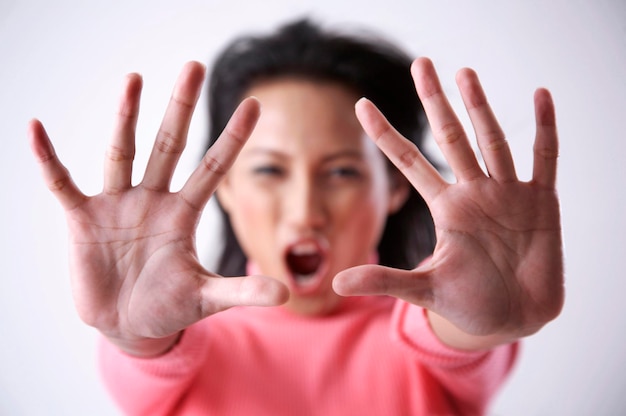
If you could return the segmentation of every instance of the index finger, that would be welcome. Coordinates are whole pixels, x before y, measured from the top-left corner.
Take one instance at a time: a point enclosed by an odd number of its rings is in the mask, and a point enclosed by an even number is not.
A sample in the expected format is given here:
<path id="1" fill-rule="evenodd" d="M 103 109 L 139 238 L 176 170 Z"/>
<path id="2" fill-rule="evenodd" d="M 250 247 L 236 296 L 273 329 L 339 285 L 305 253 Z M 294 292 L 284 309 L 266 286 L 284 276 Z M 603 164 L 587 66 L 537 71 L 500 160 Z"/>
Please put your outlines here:
<path id="1" fill-rule="evenodd" d="M 427 201 L 431 200 L 448 185 L 434 167 L 414 144 L 399 133 L 388 121 L 372 102 L 363 98 L 357 102 L 355 109 L 357 117 L 368 136 L 372 139 L 379 148 L 400 171 L 422 196 Z"/>
<path id="2" fill-rule="evenodd" d="M 214 145 L 210 147 L 203 157 L 202 162 L 195 170 L 180 191 L 180 196 L 197 209 L 202 209 L 213 193 L 220 181 L 234 162 L 237 156 L 252 132 L 260 115 L 260 103 L 255 97 L 249 97 L 243 101 L 234 112 L 224 130 Z"/>

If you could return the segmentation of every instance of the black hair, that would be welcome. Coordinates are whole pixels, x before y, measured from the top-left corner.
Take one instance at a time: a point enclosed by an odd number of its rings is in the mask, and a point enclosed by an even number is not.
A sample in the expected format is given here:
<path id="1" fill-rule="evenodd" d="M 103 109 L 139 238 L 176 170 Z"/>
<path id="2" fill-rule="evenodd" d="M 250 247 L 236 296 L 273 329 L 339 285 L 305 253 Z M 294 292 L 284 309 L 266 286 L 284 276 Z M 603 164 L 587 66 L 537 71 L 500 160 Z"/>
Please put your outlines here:
<path id="1" fill-rule="evenodd" d="M 297 77 L 309 80 L 336 82 L 373 101 L 396 129 L 419 147 L 422 147 L 425 117 L 423 109 L 415 91 L 410 71 L 411 59 L 401 50 L 385 40 L 367 35 L 347 35 L 322 29 L 307 19 L 301 19 L 283 26 L 268 36 L 246 36 L 236 39 L 223 50 L 214 63 L 209 82 L 209 147 L 216 141 L 236 107 L 250 88 L 261 81 L 287 77 Z M 406 269 L 412 268 L 432 252 L 435 240 L 433 221 L 426 203 L 415 189 L 410 186 L 410 194 L 402 208 L 388 216 L 378 248 L 379 264 Z M 216 272 L 225 276 L 245 275 L 246 257 L 238 242 L 227 213 L 220 207 L 223 218 L 224 245 Z"/>

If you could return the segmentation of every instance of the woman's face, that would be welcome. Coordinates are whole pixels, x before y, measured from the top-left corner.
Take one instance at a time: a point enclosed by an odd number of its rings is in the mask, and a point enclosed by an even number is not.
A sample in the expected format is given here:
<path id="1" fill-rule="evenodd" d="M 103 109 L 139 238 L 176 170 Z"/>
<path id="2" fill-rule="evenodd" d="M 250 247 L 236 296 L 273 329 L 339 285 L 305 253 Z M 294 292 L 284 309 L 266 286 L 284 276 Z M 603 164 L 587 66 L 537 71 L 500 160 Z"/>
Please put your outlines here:
<path id="1" fill-rule="evenodd" d="M 387 215 L 403 203 L 407 193 L 405 184 L 394 186 L 390 178 L 385 158 L 370 139 L 366 137 L 354 113 L 354 105 L 358 97 L 349 90 L 336 83 L 323 83 L 294 79 L 279 79 L 254 86 L 247 92 L 260 100 L 262 106 L 260 121 L 218 190 L 220 202 L 229 215 L 233 228 L 242 248 L 259 273 L 273 277 L 288 285 L 291 295 L 286 307 L 297 313 L 308 315 L 328 314 L 336 309 L 342 299 L 332 290 L 332 279 L 339 272 L 350 267 L 366 263 L 375 257 L 376 249 Z"/>

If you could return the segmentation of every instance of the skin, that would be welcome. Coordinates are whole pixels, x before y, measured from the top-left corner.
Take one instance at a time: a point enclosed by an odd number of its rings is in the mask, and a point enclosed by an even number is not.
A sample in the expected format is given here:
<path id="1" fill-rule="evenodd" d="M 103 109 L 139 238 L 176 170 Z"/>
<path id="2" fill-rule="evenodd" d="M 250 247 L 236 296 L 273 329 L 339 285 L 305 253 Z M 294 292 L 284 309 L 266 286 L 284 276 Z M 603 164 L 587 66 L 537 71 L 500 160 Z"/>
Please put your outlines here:
<path id="1" fill-rule="evenodd" d="M 512 156 L 504 134 L 491 109 L 475 72 L 468 68 L 458 71 L 457 84 L 474 128 L 480 150 L 487 168 L 487 173 L 480 168 L 463 128 L 443 92 L 432 62 L 424 58 L 414 61 L 411 70 L 419 97 L 423 103 L 434 136 L 458 181 L 450 185 L 439 175 L 412 144 L 400 136 L 369 101 L 361 100 L 357 105 L 356 114 L 369 135 L 423 196 L 433 214 L 438 242 L 428 263 L 409 272 L 374 266 L 364 266 L 345 271 L 336 277 L 334 287 L 341 295 L 387 294 L 427 308 L 432 328 L 442 341 L 453 347 L 473 350 L 490 348 L 534 333 L 560 313 L 564 299 L 564 280 L 561 223 L 556 184 L 558 141 L 552 98 L 546 89 L 538 89 L 534 96 L 536 127 L 533 176 L 529 182 L 518 181 Z"/>
<path id="2" fill-rule="evenodd" d="M 354 105 L 358 97 L 341 85 L 290 79 L 282 79 L 258 85 L 248 92 L 261 101 L 263 112 L 257 126 L 218 190 L 220 202 L 227 212 L 242 248 L 263 274 L 274 277 L 288 287 L 293 285 L 284 253 L 292 242 L 318 240 L 327 248 L 321 285 L 314 291 L 303 294 L 293 291 L 285 306 L 293 312 L 305 315 L 329 314 L 337 309 L 342 299 L 332 288 L 332 280 L 337 273 L 350 267 L 367 263 L 377 246 L 388 214 L 399 208 L 406 198 L 408 183 L 398 186 L 391 180 L 385 157 L 364 132 L 355 115 Z"/>
<path id="3" fill-rule="evenodd" d="M 469 114 L 488 173 L 482 172 L 462 127 L 444 95 L 433 66 L 427 58 L 416 59 L 411 69 L 418 94 L 423 102 L 433 134 L 457 179 L 455 184 L 446 183 L 411 143 L 401 137 L 369 101 L 359 100 L 355 112 L 365 132 L 422 195 L 433 213 L 438 240 L 431 261 L 411 271 L 402 271 L 368 264 L 338 272 L 331 285 L 338 295 L 390 295 L 427 308 L 434 332 L 446 343 L 457 348 L 484 349 L 532 334 L 559 314 L 564 299 L 562 246 L 559 205 L 555 187 L 558 146 L 553 102 L 547 90 L 539 89 L 535 94 L 536 129 L 533 176 L 529 182 L 518 181 L 506 139 L 491 110 L 475 73 L 467 68 L 458 72 L 457 83 Z M 288 301 L 289 292 L 279 277 L 247 276 L 224 280 L 200 265 L 195 247 L 195 232 L 202 210 L 249 137 L 260 115 L 259 100 L 244 99 L 215 146 L 211 148 L 180 191 L 170 193 L 169 186 L 178 158 L 183 149 L 191 116 L 201 88 L 205 67 L 193 61 L 183 68 L 164 117 L 142 182 L 134 186 L 130 183 L 141 82 L 139 75 L 129 74 L 121 99 L 114 134 L 105 161 L 104 190 L 96 196 L 85 196 L 77 187 L 58 157 L 40 121 L 30 121 L 28 134 L 34 157 L 39 161 L 44 181 L 65 209 L 70 238 L 70 268 L 74 298 L 79 315 L 127 353 L 148 357 L 162 354 L 171 348 L 186 327 L 209 315 L 236 305 L 276 306 Z"/>

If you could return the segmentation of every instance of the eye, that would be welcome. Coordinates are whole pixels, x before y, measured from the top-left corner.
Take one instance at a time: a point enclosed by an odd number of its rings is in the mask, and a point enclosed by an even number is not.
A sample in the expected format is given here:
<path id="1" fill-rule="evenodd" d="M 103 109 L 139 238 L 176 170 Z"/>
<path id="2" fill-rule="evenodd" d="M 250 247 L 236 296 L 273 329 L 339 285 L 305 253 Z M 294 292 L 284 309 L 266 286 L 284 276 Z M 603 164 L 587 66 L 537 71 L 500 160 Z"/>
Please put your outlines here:
<path id="1" fill-rule="evenodd" d="M 282 168 L 278 166 L 274 165 L 259 165 L 261 166 L 254 167 L 252 171 L 253 174 L 257 176 L 279 176 L 283 175 L 284 172 Z"/>
<path id="2" fill-rule="evenodd" d="M 348 166 L 339 166 L 329 170 L 329 176 L 333 177 L 350 179 L 348 178 L 358 178 L 362 176 L 360 170 L 354 167 Z"/>

